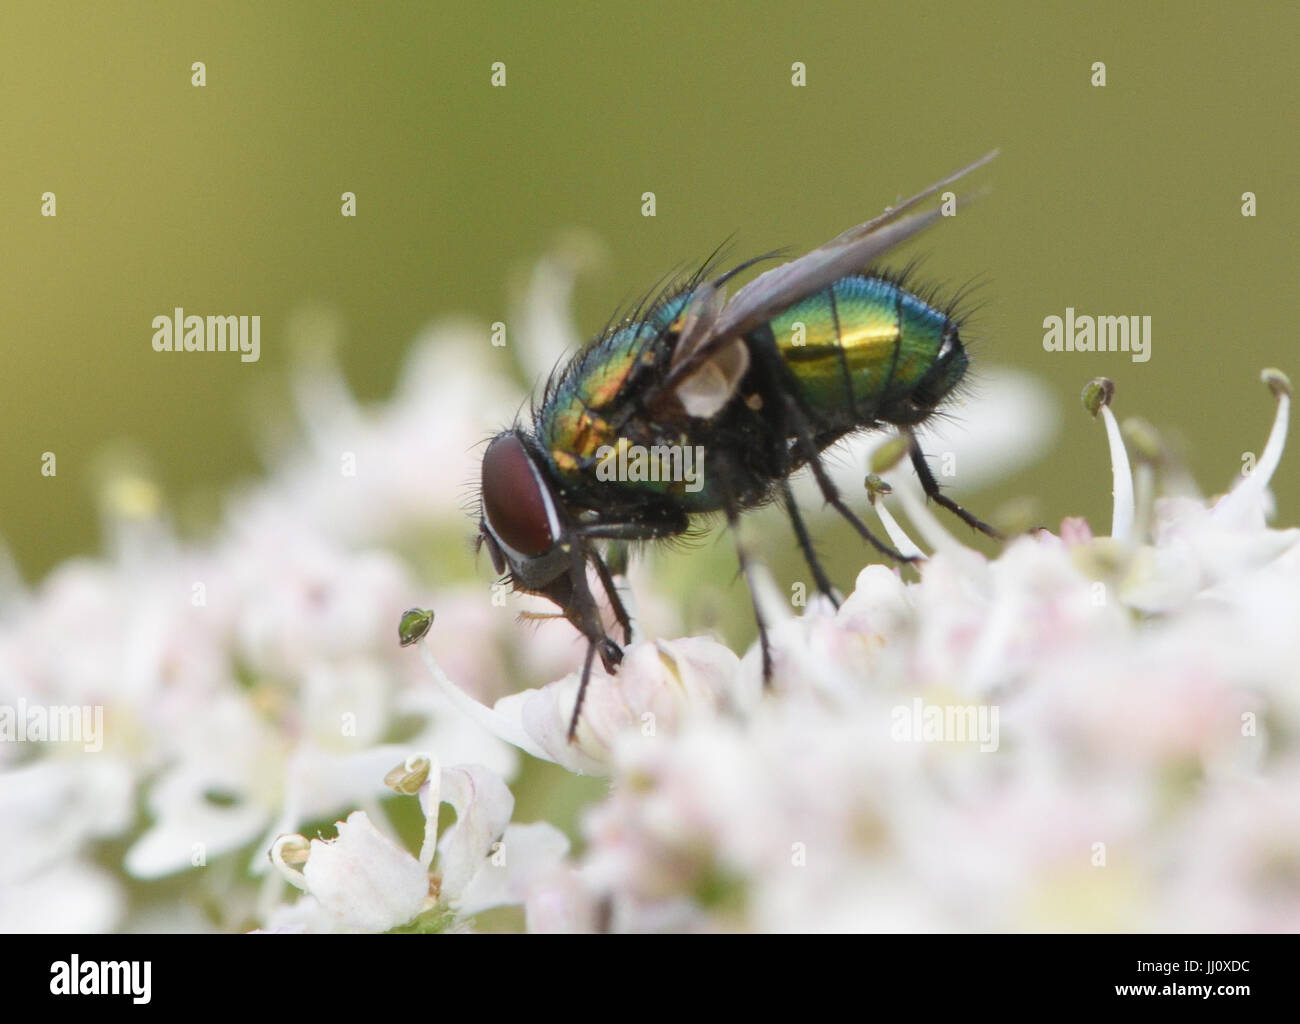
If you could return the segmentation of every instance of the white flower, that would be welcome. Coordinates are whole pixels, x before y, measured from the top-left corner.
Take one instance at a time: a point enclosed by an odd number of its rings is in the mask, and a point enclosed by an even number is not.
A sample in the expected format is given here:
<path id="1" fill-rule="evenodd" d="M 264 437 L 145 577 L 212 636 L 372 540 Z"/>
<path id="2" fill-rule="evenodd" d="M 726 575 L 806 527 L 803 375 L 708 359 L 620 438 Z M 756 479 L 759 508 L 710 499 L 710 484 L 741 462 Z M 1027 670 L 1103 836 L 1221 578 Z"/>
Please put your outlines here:
<path id="1" fill-rule="evenodd" d="M 729 715 L 692 714 L 655 737 L 620 731 L 606 756 L 613 791 L 585 817 L 586 853 L 566 872 L 553 872 L 530 899 L 530 925 L 541 930 L 1219 930 L 1293 930 L 1300 925 L 1300 804 L 1296 801 L 1300 727 L 1300 544 L 1294 532 L 1266 528 L 1267 481 L 1279 458 L 1290 394 L 1278 387 L 1279 419 L 1256 474 L 1211 507 L 1181 500 L 1162 503 L 1152 531 L 1138 505 L 1143 488 L 1117 485 L 1113 537 L 1095 538 L 1085 524 L 1067 523 L 1062 540 L 1043 533 L 1017 539 L 990 561 L 958 544 L 898 480 L 894 489 L 914 524 L 937 549 L 913 584 L 885 567 L 869 566 L 837 613 L 819 604 L 774 625 L 777 684 L 765 699 Z M 909 730 L 913 707 L 949 712 L 977 733 L 939 733 L 937 743 Z M 1141 579 L 1166 596 L 1159 614 L 1130 597 Z M 1116 428 L 1115 477 L 1130 471 Z M 753 650 L 744 669 L 758 672 Z"/>
<path id="2" fill-rule="evenodd" d="M 387 930 L 410 921 L 424 909 L 429 892 L 429 877 L 417 859 L 396 846 L 376 829 L 364 812 L 358 810 L 337 825 L 338 837 L 334 840 L 311 840 L 309 856 L 302 868 L 303 884 L 312 902 L 302 909 L 302 924 L 312 924 L 312 930 L 377 932 Z"/>
<path id="3" fill-rule="evenodd" d="M 491 709 L 476 701 L 452 682 L 434 659 L 426 640 L 421 640 L 422 653 L 432 675 L 449 700 L 482 727 L 539 759 L 552 761 L 578 773 L 604 775 L 609 752 L 619 734 L 634 728 L 649 736 L 674 727 L 687 712 L 698 714 L 736 702 L 739 659 L 728 649 L 711 638 L 698 637 L 669 641 L 640 642 L 628 646 L 618 671 L 612 678 L 596 665 L 593 669 L 574 741 L 569 741 L 569 730 L 581 678 L 577 672 L 537 690 L 527 690 L 499 699 Z"/>
<path id="4" fill-rule="evenodd" d="M 389 776 L 400 793 L 416 789 L 426 821 L 425 840 L 417 858 L 381 833 L 363 810 L 338 823 L 338 839 L 308 841 L 297 835 L 280 836 L 271 847 L 271 859 L 283 877 L 306 894 L 294 904 L 277 908 L 267 917 L 270 930 L 302 932 L 380 932 L 400 928 L 424 931 L 464 930 L 475 913 L 506 905 L 523 903 L 537 880 L 548 876 L 568 853 L 568 839 L 547 823 L 511 825 L 514 798 L 500 778 L 481 766 L 459 766 L 440 770 L 426 757 L 409 759 Z M 438 834 L 439 805 L 445 802 L 455 809 L 457 822 Z"/>

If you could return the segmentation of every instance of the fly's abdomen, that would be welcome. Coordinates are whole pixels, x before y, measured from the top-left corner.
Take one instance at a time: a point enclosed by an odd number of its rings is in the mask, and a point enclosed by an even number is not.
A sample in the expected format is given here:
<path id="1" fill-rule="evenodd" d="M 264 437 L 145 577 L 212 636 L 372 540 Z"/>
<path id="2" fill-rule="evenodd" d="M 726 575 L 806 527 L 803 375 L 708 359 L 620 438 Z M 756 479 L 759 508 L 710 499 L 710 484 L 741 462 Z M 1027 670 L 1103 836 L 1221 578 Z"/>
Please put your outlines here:
<path id="1" fill-rule="evenodd" d="M 893 282 L 881 278 L 856 276 L 841 279 L 828 289 L 799 302 L 772 319 L 770 325 L 778 350 L 801 388 L 807 409 L 828 428 L 845 430 L 879 421 L 907 424 L 922 420 L 964 375 L 967 360 L 951 318 Z"/>

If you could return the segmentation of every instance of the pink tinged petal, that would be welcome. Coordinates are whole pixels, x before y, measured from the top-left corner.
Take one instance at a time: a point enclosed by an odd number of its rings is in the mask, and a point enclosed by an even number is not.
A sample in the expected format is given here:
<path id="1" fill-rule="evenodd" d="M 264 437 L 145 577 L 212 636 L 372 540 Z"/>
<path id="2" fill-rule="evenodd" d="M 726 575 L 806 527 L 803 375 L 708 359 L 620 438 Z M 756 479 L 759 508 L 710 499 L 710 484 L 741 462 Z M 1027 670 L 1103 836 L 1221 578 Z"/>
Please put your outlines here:
<path id="1" fill-rule="evenodd" d="M 515 698 L 522 706 L 522 724 L 532 738 L 557 763 L 582 774 L 606 775 L 610 751 L 618 734 L 634 729 L 649 730 L 654 734 L 673 728 L 690 711 L 710 712 L 731 694 L 739 678 L 739 661 L 731 650 L 711 638 L 698 637 L 672 641 L 645 642 L 628 646 L 617 676 L 608 676 L 598 669 L 591 676 L 575 743 L 568 743 L 568 727 L 579 683 L 577 674 Z"/>
<path id="2" fill-rule="evenodd" d="M 599 917 L 595 895 L 583 885 L 578 871 L 567 868 L 558 868 L 541 874 L 530 887 L 525 904 L 526 929 L 529 933 L 548 934 L 590 933 L 597 931 Z"/>
<path id="3" fill-rule="evenodd" d="M 1074 546 L 1088 544 L 1094 539 L 1090 526 L 1084 517 L 1067 517 L 1062 520 L 1060 531 L 1060 539 L 1068 546 Z"/>
<path id="4" fill-rule="evenodd" d="M 591 732 L 587 724 L 592 713 L 591 699 L 617 686 L 616 678 L 607 675 L 597 665 L 592 672 L 575 741 L 569 742 L 568 731 L 579 684 L 579 675 L 575 673 L 541 688 L 524 691 L 498 701 L 497 709 L 516 715 L 531 744 L 541 752 L 536 756 L 558 764 L 576 774 L 601 776 L 607 773 L 606 762 L 609 750 Z"/>
<path id="5" fill-rule="evenodd" d="M 478 765 L 444 769 L 441 774 L 441 801 L 453 805 L 458 820 L 444 832 L 438 845 L 442 897 L 449 902 L 457 903 L 471 881 L 482 868 L 505 832 L 513 812 L 514 799 L 507 786 L 498 776 Z"/>
<path id="6" fill-rule="evenodd" d="M 338 825 L 338 838 L 334 840 L 312 840 L 310 854 L 303 870 L 308 889 L 318 902 L 332 929 L 338 931 L 383 932 L 410 921 L 421 912 L 429 893 L 429 877 L 415 858 L 395 845 L 375 828 L 364 811 L 356 811 Z"/>

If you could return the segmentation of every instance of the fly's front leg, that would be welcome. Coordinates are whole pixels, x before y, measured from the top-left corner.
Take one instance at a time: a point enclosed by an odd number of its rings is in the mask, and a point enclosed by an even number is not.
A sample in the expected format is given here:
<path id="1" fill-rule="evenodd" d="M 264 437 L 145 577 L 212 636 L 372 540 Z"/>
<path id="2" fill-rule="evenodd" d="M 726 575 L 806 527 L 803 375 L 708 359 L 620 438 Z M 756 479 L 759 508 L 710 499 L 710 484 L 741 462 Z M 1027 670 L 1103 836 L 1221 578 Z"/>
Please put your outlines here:
<path id="1" fill-rule="evenodd" d="M 593 666 L 594 657 L 597 652 L 597 642 L 590 639 L 580 679 L 579 687 L 567 735 L 568 743 L 574 743 L 576 736 L 576 732 L 589 681 Z M 613 669 L 606 665 L 608 672 Z"/>
<path id="2" fill-rule="evenodd" d="M 610 603 L 616 619 L 624 634 L 624 642 L 628 644 L 632 643 L 632 627 L 630 617 L 614 583 L 611 573 L 603 558 L 594 549 L 591 553 L 591 559 Z"/>
<path id="3" fill-rule="evenodd" d="M 573 602 L 578 615 L 575 624 L 588 639 L 588 647 L 568 732 L 569 742 L 574 741 L 596 654 L 600 655 L 605 671 L 611 674 L 615 672 L 623 657 L 622 649 L 606 635 L 595 613 L 595 602 L 587 582 L 585 569 L 587 561 L 591 561 L 608 596 L 616 618 L 624 633 L 626 642 L 631 642 L 631 622 L 605 562 L 587 541 L 599 539 L 625 540 L 643 540 L 669 536 L 682 532 L 690 525 L 686 513 L 675 513 L 634 522 L 597 522 L 582 524 L 574 530 L 582 542 L 575 554 L 577 563 L 571 574 L 574 590 Z"/>
<path id="4" fill-rule="evenodd" d="M 606 634 L 586 577 L 586 562 L 594 558 L 600 565 L 597 554 L 588 544 L 581 542 L 574 546 L 572 567 L 569 576 L 573 590 L 566 611 L 566 616 L 588 640 L 588 647 L 568 734 L 571 743 L 574 738 L 591 672 L 595 654 L 599 653 L 606 671 L 613 673 L 622 659 L 622 650 Z"/>

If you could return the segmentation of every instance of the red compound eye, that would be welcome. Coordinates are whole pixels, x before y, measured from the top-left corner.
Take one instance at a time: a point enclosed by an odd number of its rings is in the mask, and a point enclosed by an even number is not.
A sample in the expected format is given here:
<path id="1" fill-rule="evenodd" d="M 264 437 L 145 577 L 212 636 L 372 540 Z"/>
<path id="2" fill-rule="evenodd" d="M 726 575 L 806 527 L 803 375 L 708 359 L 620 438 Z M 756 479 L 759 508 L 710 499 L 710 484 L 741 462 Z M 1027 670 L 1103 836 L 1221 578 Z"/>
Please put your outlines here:
<path id="1" fill-rule="evenodd" d="M 514 433 L 498 435 L 488 446 L 482 465 L 482 507 L 487 524 L 499 540 L 519 553 L 528 556 L 540 556 L 550 550 L 555 541 L 552 530 L 553 513 L 550 495 L 524 446 Z"/>

